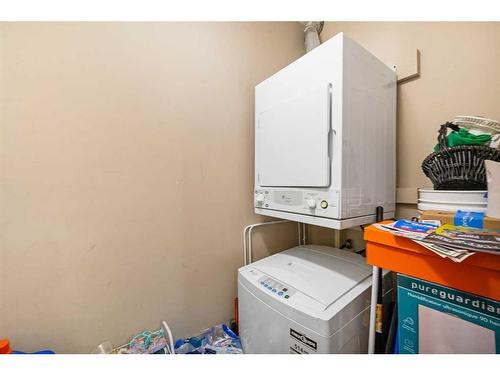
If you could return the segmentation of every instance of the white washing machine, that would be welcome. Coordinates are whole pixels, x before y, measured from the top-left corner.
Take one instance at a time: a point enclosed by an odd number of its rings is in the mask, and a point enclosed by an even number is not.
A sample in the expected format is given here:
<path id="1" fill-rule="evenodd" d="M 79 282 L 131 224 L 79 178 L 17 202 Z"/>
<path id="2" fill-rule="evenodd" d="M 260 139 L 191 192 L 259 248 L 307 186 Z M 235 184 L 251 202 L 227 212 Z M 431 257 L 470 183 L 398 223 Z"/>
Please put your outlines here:
<path id="1" fill-rule="evenodd" d="M 302 354 L 325 353 L 367 353 L 371 284 L 371 269 L 360 255 L 345 251 L 324 246 L 308 245 L 293 248 L 258 261 L 238 269 L 239 331 L 244 353 L 283 353 Z M 392 294 L 392 278 L 390 273 L 385 273 L 384 280 L 385 299 L 390 299 Z"/>

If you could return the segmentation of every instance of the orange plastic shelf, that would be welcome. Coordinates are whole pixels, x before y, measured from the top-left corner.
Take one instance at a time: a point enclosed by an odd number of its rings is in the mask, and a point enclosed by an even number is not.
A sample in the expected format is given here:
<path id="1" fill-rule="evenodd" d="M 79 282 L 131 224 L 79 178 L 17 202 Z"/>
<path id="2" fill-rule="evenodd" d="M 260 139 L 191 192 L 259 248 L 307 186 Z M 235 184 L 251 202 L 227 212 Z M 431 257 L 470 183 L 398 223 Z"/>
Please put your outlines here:
<path id="1" fill-rule="evenodd" d="M 449 259 L 440 257 L 429 250 L 408 239 L 395 236 L 388 232 L 380 230 L 373 226 L 368 226 L 364 232 L 364 237 L 367 242 L 366 247 L 367 263 L 376 266 L 450 287 L 496 300 L 500 300 L 500 256 L 482 253 L 475 254 L 460 263 L 456 263 Z"/>

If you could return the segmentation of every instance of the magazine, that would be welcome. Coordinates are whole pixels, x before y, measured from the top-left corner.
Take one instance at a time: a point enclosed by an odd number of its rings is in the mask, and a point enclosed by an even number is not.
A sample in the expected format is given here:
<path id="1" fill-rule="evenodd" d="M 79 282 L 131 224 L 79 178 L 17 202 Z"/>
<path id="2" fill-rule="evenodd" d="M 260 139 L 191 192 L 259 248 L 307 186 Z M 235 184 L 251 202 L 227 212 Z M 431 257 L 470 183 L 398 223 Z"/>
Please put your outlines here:
<path id="1" fill-rule="evenodd" d="M 435 245 L 431 243 L 427 243 L 420 240 L 419 244 L 424 247 L 432 251 L 436 254 L 444 258 L 448 258 L 455 262 L 460 262 L 464 260 L 470 256 L 474 255 L 474 252 L 469 251 L 465 250 L 456 250 L 442 246 Z"/>
<path id="2" fill-rule="evenodd" d="M 400 220 L 387 224 L 374 224 L 377 228 L 386 231 L 390 232 L 397 236 L 408 238 L 414 240 L 419 240 L 425 238 L 431 230 L 429 227 L 426 232 L 422 232 L 420 229 L 416 230 L 412 230 L 408 228 L 412 228 L 406 224 L 411 221 L 405 220 Z M 434 226 L 432 230 L 437 229 L 437 226 Z"/>
<path id="3" fill-rule="evenodd" d="M 438 234 L 437 232 L 428 234 L 422 241 L 433 244 L 461 250 L 471 250 L 481 252 L 496 253 L 500 254 L 500 236 L 492 233 L 487 234 L 485 233 L 470 233 L 464 232 L 460 233 L 455 230 L 452 235 L 448 234 Z"/>
<path id="4" fill-rule="evenodd" d="M 485 252 L 500 255 L 500 232 L 488 232 L 466 227 L 459 227 L 449 224 L 440 226 L 435 223 L 423 223 L 406 220 L 399 220 L 394 222 L 386 224 L 373 224 L 379 229 L 392 233 L 392 234 L 410 239 L 441 257 L 450 259 L 455 262 L 461 262 L 471 256 L 478 252 Z"/>

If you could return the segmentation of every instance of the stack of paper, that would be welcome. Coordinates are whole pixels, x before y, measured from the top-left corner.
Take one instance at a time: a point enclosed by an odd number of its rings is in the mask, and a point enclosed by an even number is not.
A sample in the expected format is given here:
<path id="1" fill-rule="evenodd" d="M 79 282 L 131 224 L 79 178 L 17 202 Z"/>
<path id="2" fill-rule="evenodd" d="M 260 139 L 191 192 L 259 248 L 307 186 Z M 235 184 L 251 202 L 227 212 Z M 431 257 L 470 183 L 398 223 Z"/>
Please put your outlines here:
<path id="1" fill-rule="evenodd" d="M 460 262 L 477 252 L 485 252 L 500 255 L 500 232 L 484 232 L 473 228 L 459 227 L 449 224 L 439 226 L 438 224 L 425 222 L 414 222 L 406 220 L 399 220 L 389 224 L 374 224 L 379 229 L 390 232 L 397 236 L 408 238 L 444 258 L 448 258 L 456 262 Z"/>

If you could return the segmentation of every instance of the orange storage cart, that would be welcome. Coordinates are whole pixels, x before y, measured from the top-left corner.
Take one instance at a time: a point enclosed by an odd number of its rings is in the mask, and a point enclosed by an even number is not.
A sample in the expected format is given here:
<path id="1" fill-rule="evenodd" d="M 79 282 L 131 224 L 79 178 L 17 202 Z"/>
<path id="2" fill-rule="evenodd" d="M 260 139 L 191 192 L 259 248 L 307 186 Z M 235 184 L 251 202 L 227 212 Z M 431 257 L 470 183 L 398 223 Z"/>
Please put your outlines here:
<path id="1" fill-rule="evenodd" d="M 474 254 L 460 263 L 453 262 L 451 259 L 443 258 L 409 239 L 396 236 L 389 232 L 378 229 L 373 225 L 366 228 L 364 232 L 364 238 L 366 242 L 366 255 L 367 263 L 373 266 L 369 342 L 369 353 L 374 353 L 375 339 L 375 321 L 378 287 L 378 276 L 382 268 L 466 292 L 500 301 L 500 255 L 481 253 Z"/>
<path id="2" fill-rule="evenodd" d="M 449 259 L 441 257 L 409 239 L 396 236 L 388 232 L 380 230 L 373 225 L 366 228 L 364 234 L 366 242 L 366 255 L 368 264 L 450 287 L 496 300 L 500 300 L 500 256 L 484 253 L 477 253 L 458 264 Z"/>

